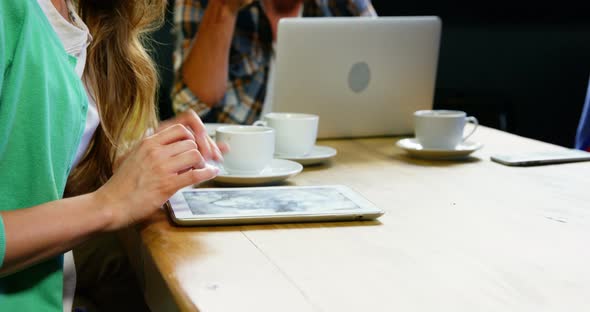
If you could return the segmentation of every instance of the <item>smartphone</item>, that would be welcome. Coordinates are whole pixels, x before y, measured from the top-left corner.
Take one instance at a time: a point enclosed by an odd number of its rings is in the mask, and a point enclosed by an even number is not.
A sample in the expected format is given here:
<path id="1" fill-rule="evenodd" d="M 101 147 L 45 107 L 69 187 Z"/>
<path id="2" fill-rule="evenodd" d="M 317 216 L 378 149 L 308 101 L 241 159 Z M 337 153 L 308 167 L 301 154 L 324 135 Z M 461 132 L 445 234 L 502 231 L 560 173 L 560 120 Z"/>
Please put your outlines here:
<path id="1" fill-rule="evenodd" d="M 495 155 L 491 156 L 491 160 L 509 166 L 535 166 L 552 164 L 576 162 L 586 161 L 590 161 L 590 153 L 573 149 L 563 149 L 563 150 L 531 152 Z"/>

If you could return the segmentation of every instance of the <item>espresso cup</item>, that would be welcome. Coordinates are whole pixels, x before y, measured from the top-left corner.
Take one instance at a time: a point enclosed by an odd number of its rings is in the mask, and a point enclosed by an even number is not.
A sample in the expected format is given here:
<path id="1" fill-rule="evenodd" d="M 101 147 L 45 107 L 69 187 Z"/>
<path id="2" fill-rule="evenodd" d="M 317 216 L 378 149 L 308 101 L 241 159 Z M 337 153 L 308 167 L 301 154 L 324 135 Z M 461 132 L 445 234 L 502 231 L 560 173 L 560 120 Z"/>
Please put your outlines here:
<path id="1" fill-rule="evenodd" d="M 278 113 L 274 112 L 263 115 L 263 119 L 254 123 L 255 126 L 267 126 L 275 130 L 275 155 L 280 156 L 300 157 L 308 155 L 312 150 L 315 144 L 316 140 L 319 120 L 319 116 L 310 114 L 294 113 Z"/>
<path id="2" fill-rule="evenodd" d="M 447 110 L 423 110 L 414 112 L 415 134 L 417 140 L 424 148 L 437 149 L 455 149 L 458 144 L 464 141 L 474 133 L 478 126 L 478 122 L 476 118 L 472 116 L 467 117 L 465 112 L 461 111 Z M 474 126 L 467 136 L 463 136 L 465 126 L 467 122 L 473 123 Z"/>
<path id="3" fill-rule="evenodd" d="M 270 164 L 273 158 L 275 139 L 273 129 L 268 127 L 252 126 L 223 126 L 216 129 L 216 141 L 226 144 L 230 149 L 224 156 L 223 168 L 230 174 L 247 175 L 254 174 L 258 174 Z"/>

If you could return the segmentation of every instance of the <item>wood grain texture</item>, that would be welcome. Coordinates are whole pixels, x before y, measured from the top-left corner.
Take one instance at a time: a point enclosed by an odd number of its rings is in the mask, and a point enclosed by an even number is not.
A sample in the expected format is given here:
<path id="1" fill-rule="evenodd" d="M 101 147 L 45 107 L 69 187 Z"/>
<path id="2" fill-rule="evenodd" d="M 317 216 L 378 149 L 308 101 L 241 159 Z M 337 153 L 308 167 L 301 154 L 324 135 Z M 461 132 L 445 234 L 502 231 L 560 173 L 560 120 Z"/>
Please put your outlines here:
<path id="1" fill-rule="evenodd" d="M 590 273 L 590 162 L 525 168 L 508 167 L 491 162 L 488 157 L 494 153 L 549 150 L 560 147 L 481 127 L 472 139 L 485 143 L 484 148 L 465 161 L 436 161 L 411 159 L 393 145 L 398 138 L 376 138 L 319 142 L 338 149 L 338 154 L 329 165 L 307 168 L 287 184 L 296 185 L 346 184 L 387 212 L 376 222 L 360 222 L 271 225 L 225 227 L 181 228 L 171 225 L 163 211 L 139 229 L 142 244 L 155 270 L 145 269 L 145 274 L 161 273 L 161 279 L 181 311 L 526 311 L 590 311 Z"/>

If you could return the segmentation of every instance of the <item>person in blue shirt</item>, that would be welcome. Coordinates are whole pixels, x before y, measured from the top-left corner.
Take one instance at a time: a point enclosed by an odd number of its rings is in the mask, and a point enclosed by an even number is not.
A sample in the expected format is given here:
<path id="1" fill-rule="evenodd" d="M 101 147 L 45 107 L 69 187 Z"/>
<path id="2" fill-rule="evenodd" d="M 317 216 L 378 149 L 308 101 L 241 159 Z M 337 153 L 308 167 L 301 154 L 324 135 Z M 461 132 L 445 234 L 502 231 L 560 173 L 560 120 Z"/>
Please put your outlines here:
<path id="1" fill-rule="evenodd" d="M 580 120 L 577 131 L 576 141 L 576 145 L 575 145 L 577 149 L 585 150 L 590 152 L 590 82 L 588 88 L 588 89 L 585 101 Z"/>

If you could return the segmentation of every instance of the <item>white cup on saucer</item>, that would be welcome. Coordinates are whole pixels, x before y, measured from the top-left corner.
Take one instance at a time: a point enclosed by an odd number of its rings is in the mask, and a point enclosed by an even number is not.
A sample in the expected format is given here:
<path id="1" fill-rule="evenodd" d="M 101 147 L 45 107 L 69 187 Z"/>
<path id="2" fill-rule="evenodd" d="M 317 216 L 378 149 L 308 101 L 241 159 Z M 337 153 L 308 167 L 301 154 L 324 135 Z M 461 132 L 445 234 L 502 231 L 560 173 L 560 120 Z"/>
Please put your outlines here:
<path id="1" fill-rule="evenodd" d="M 263 119 L 254 123 L 255 126 L 266 126 L 275 129 L 275 155 L 279 156 L 296 157 L 300 157 L 308 155 L 312 150 L 315 144 L 316 140 L 319 121 L 319 116 L 311 114 L 293 113 L 280 113 L 274 112 L 263 115 Z"/>
<path id="2" fill-rule="evenodd" d="M 472 116 L 467 116 L 465 112 L 452 110 L 422 110 L 414 112 L 415 132 L 416 140 L 421 144 L 423 148 L 430 149 L 450 150 L 454 149 L 472 135 L 478 127 L 478 120 Z M 467 122 L 475 124 L 473 128 L 468 135 L 463 136 L 465 126 Z"/>
<path id="3" fill-rule="evenodd" d="M 229 174 L 244 175 L 256 175 L 261 173 L 270 164 L 273 159 L 275 140 L 275 134 L 273 129 L 268 127 L 254 126 L 222 126 L 216 129 L 216 141 L 226 144 L 229 148 L 229 152 L 224 155 L 224 160 L 223 167 Z"/>

